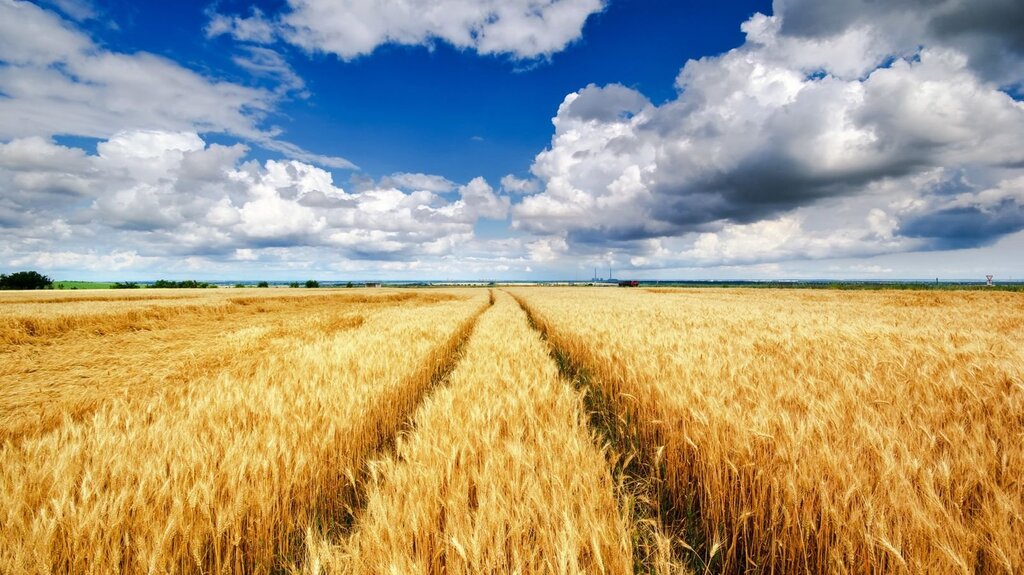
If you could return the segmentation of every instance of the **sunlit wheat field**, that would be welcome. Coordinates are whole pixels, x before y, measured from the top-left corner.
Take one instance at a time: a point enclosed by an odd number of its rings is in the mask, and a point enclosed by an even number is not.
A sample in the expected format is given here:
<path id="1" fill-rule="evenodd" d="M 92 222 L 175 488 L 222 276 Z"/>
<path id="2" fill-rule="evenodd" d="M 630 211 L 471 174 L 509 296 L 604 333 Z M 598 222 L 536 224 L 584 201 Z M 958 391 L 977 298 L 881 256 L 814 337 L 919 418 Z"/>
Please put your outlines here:
<path id="1" fill-rule="evenodd" d="M 499 286 L 488 288 L 386 289 L 234 289 L 0 293 L 0 574 L 492 573 L 1022 573 L 1024 567 L 1024 295 L 1010 292 L 873 291 Z"/>

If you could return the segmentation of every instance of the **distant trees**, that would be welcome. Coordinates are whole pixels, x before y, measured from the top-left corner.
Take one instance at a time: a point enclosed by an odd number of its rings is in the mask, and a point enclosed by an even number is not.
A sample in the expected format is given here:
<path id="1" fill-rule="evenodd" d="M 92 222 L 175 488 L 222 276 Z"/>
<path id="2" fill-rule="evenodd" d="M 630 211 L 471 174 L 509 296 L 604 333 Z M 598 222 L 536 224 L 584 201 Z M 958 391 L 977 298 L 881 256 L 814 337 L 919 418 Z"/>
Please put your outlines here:
<path id="1" fill-rule="evenodd" d="M 8 275 L 4 274 L 0 274 L 0 289 L 9 290 L 26 290 L 47 289 L 52 287 L 53 281 L 52 279 L 35 271 L 20 271 Z"/>
<path id="2" fill-rule="evenodd" d="M 267 288 L 269 287 L 269 283 L 266 281 L 260 281 L 257 285 L 258 288 Z"/>
<path id="3" fill-rule="evenodd" d="M 151 287 L 156 288 L 173 288 L 177 289 L 186 288 L 205 288 L 216 287 L 209 283 L 192 280 L 174 281 L 161 279 L 154 282 Z"/>
<path id="4" fill-rule="evenodd" d="M 319 282 L 316 280 L 314 280 L 310 279 L 312 280 L 307 280 L 305 283 L 305 287 L 308 288 L 319 288 L 320 286 Z"/>
<path id="5" fill-rule="evenodd" d="M 301 285 L 297 282 L 293 282 L 289 283 L 289 285 L 290 288 L 299 288 L 300 286 Z"/>
<path id="6" fill-rule="evenodd" d="M 135 282 L 117 282 L 112 285 L 112 289 L 136 289 L 140 288 L 139 284 Z"/>

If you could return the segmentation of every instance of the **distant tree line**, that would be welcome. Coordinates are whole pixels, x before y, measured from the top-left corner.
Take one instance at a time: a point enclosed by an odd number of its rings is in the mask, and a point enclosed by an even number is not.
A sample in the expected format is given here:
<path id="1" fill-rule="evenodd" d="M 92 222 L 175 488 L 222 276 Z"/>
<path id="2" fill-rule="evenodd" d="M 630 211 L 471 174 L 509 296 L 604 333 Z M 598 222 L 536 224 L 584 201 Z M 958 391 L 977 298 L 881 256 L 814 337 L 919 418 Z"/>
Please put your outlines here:
<path id="1" fill-rule="evenodd" d="M 174 288 L 178 289 L 199 288 L 212 288 L 217 286 L 206 282 L 200 282 L 193 280 L 174 281 L 161 279 L 154 282 L 150 287 L 157 288 Z"/>
<path id="2" fill-rule="evenodd" d="M 0 274 L 0 289 L 5 290 L 27 290 L 48 289 L 52 288 L 53 283 L 52 279 L 35 271 L 21 271 L 8 274 Z"/>
<path id="3" fill-rule="evenodd" d="M 54 281 L 50 278 L 35 271 L 22 271 L 9 274 L 0 274 L 0 290 L 19 290 L 50 289 L 54 288 Z M 105 284 L 114 289 L 138 289 L 144 287 L 178 289 L 215 288 L 215 284 L 193 280 L 185 280 L 179 281 L 160 279 L 150 284 L 146 285 L 131 281 L 117 282 L 110 284 Z M 288 284 L 291 288 L 318 288 L 322 286 L 318 280 L 310 279 L 302 283 L 295 281 Z M 267 288 L 271 285 L 266 281 L 260 281 L 255 286 L 259 288 Z M 356 286 L 350 281 L 343 285 L 349 288 Z M 235 284 L 235 288 L 248 287 L 243 284 Z"/>

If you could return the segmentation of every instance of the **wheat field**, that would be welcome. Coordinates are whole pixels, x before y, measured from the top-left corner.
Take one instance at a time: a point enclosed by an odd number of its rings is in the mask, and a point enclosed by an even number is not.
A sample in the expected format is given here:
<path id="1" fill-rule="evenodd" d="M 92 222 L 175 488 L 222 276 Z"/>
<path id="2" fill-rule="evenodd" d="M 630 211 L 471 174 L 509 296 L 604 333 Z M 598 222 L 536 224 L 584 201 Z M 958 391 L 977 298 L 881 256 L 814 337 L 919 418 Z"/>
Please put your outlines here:
<path id="1" fill-rule="evenodd" d="M 202 295 L 182 309 L 164 305 L 136 308 L 137 301 L 94 302 L 88 316 L 66 319 L 56 311 L 42 315 L 42 335 L 25 336 L 23 317 L 9 322 L 10 340 L 23 342 L 5 350 L 2 403 L 5 438 L 0 457 L 0 520 L 4 524 L 0 561 L 8 572 L 47 573 L 254 573 L 278 568 L 302 549 L 303 529 L 311 522 L 341 519 L 352 504 L 353 485 L 364 459 L 390 437 L 447 365 L 488 297 L 475 294 L 383 294 L 354 298 L 344 294 L 248 300 Z M 38 379 L 40 359 L 61 363 Z M 119 358 L 103 362 L 112 349 L 120 349 Z"/>
<path id="2" fill-rule="evenodd" d="M 1021 573 L 1024 563 L 1024 298 L 1015 293 L 714 289 L 689 290 L 517 287 L 505 289 L 237 289 L 0 293 L 0 573 L 306 573 Z"/>
<path id="3" fill-rule="evenodd" d="M 537 333 L 530 329 L 524 313 L 508 295 L 499 294 L 494 308 L 482 317 L 446 387 L 429 397 L 413 417 L 413 431 L 400 437 L 394 456 L 373 463 L 365 508 L 354 532 L 337 546 L 318 537 L 307 564 L 308 572 L 379 573 L 626 573 L 632 566 L 629 520 L 618 512 L 612 479 L 598 445 L 587 426 L 582 399 L 558 375 L 558 369 Z"/>
<path id="4" fill-rule="evenodd" d="M 809 292 L 773 290 L 657 291 L 628 295 L 612 290 L 575 291 L 554 289 L 516 292 L 543 331 L 569 360 L 588 373 L 593 391 L 620 419 L 623 434 L 661 457 L 656 473 L 663 502 L 682 548 L 713 572 L 840 573 L 1018 573 L 1024 567 L 1024 301 L 1017 294 L 918 292 Z"/>

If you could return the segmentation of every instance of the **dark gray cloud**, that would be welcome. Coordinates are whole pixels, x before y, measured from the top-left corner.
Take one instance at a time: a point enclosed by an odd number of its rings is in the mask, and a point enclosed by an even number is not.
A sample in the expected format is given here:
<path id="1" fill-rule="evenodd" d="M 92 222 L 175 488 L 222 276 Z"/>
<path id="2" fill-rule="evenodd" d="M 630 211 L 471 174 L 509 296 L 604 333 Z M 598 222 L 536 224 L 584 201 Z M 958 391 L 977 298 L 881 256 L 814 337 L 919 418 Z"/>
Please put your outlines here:
<path id="1" fill-rule="evenodd" d="M 692 175 L 690 179 L 664 182 L 653 186 L 660 209 L 652 213 L 653 217 L 673 224 L 683 231 L 699 230 L 714 222 L 726 220 L 743 224 L 765 219 L 824 199 L 856 195 L 871 183 L 889 178 L 899 178 L 913 173 L 926 164 L 925 158 L 892 156 L 884 162 L 830 169 L 808 162 L 803 158 L 790 154 L 782 146 L 768 145 L 757 154 L 744 158 L 730 169 Z"/>
<path id="2" fill-rule="evenodd" d="M 773 4 L 773 14 L 782 18 L 781 32 L 784 34 L 807 37 L 822 37 L 838 35 L 853 26 L 876 23 L 894 15 L 911 13 L 926 14 L 951 4 L 948 0 L 776 0 Z"/>
<path id="3" fill-rule="evenodd" d="M 1024 55 L 1024 4 L 1017 0 L 962 0 L 953 3 L 950 9 L 937 11 L 936 15 L 929 23 L 929 29 L 940 39 L 962 39 L 971 37 L 988 38 L 1003 44 L 1007 51 Z"/>
<path id="4" fill-rule="evenodd" d="M 966 54 L 973 69 L 987 79 L 1009 85 L 1019 84 L 1024 78 L 1024 2 L 1015 0 L 775 0 L 774 13 L 782 19 L 781 34 L 806 38 L 821 38 L 839 35 L 852 28 L 869 26 L 878 29 L 878 41 L 886 44 L 889 51 L 898 54 L 912 53 L 922 46 L 954 48 Z"/>
<path id="5" fill-rule="evenodd" d="M 607 122 L 623 119 L 627 119 L 650 104 L 649 100 L 638 92 L 618 84 L 613 84 L 601 87 L 592 84 L 578 92 L 579 96 L 566 108 L 566 114 L 585 121 L 592 120 Z"/>
<path id="6" fill-rule="evenodd" d="M 910 218 L 902 223 L 900 231 L 906 237 L 928 239 L 928 248 L 937 250 L 971 248 L 989 245 L 1005 235 L 1024 230 L 1024 206 L 1012 200 L 1004 200 L 997 205 L 989 208 L 974 206 L 952 207 Z"/>
<path id="7" fill-rule="evenodd" d="M 643 223 L 632 226 L 599 226 L 594 228 L 570 230 L 567 235 L 568 240 L 576 244 L 585 244 L 606 249 L 611 248 L 629 248 L 638 241 L 647 239 L 662 234 Z"/>

